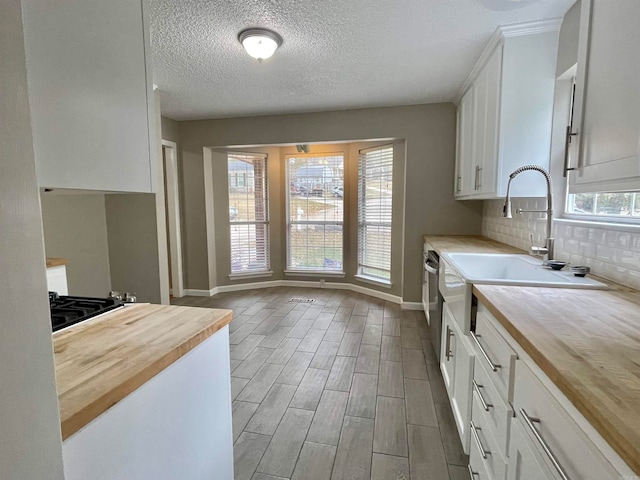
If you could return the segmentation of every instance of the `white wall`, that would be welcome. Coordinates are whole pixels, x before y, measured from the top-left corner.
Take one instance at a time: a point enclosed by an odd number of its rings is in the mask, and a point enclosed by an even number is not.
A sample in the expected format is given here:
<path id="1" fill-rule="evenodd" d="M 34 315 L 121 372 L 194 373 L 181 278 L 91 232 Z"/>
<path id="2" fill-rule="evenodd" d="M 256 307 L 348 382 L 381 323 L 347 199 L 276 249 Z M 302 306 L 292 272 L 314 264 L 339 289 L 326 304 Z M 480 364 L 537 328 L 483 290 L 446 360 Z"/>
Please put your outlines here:
<path id="1" fill-rule="evenodd" d="M 54 192 L 41 194 L 45 249 L 47 257 L 61 257 L 67 259 L 67 278 L 70 295 L 83 296 L 105 297 L 111 289 L 111 285 L 105 207 L 105 196 L 101 194 L 72 195 L 66 194 L 58 194 Z"/>
<path id="2" fill-rule="evenodd" d="M 27 89 L 21 4 L 20 0 L 3 0 L 0 10 L 0 121 L 0 224 L 0 379 L 0 478 L 10 480 L 63 480 L 60 423 L 56 390 L 46 282 L 42 224 L 36 178 Z"/>

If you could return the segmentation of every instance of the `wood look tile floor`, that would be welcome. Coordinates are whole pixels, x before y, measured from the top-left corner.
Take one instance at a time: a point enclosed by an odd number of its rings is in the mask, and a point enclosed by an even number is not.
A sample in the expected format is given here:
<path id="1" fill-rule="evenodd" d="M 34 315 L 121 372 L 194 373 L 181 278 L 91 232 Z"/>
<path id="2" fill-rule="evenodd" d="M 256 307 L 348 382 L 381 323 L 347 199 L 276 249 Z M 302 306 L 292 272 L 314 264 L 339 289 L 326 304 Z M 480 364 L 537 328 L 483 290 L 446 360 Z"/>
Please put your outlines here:
<path id="1" fill-rule="evenodd" d="M 365 295 L 342 290 L 279 287 L 220 294 L 212 297 L 185 297 L 172 300 L 175 305 L 232 309 L 235 317 L 229 326 L 230 342 L 235 480 L 456 480 L 469 477 L 465 467 L 468 459 L 463 453 L 441 375 L 431 345 L 429 329 L 423 312 L 402 310 L 396 305 Z M 313 303 L 289 302 L 293 297 L 314 299 Z"/>

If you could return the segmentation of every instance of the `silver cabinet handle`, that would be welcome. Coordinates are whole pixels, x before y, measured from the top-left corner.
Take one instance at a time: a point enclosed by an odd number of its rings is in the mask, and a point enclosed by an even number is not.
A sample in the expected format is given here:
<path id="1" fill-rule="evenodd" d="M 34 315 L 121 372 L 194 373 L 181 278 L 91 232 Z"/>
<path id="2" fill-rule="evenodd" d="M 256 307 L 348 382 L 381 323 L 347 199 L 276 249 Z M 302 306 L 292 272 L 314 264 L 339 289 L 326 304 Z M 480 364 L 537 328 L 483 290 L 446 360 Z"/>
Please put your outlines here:
<path id="1" fill-rule="evenodd" d="M 569 171 L 576 170 L 576 168 L 569 168 L 569 150 L 572 136 L 577 136 L 577 133 L 571 132 L 571 127 L 570 125 L 566 127 L 565 143 L 564 160 L 563 177 L 567 177 L 567 174 Z"/>
<path id="2" fill-rule="evenodd" d="M 461 190 L 461 176 L 459 175 L 457 176 L 456 185 L 456 192 L 460 192 Z"/>
<path id="3" fill-rule="evenodd" d="M 468 464 L 468 470 L 470 477 L 471 480 L 475 480 L 475 477 L 480 475 L 479 474 L 479 473 L 473 471 L 471 466 L 472 465 Z"/>
<path id="4" fill-rule="evenodd" d="M 474 189 L 474 190 L 478 190 L 479 178 L 479 169 L 480 169 L 479 165 L 476 165 L 475 170 Z"/>
<path id="5" fill-rule="evenodd" d="M 479 341 L 480 336 L 475 334 L 472 330 L 470 333 L 473 339 L 480 350 L 481 353 L 483 357 L 488 364 L 492 371 L 496 372 L 498 368 L 501 368 L 501 365 L 493 363 Z"/>
<path id="6" fill-rule="evenodd" d="M 471 431 L 471 432 L 484 460 L 485 459 L 487 459 L 487 455 L 489 455 L 492 453 L 490 451 L 486 451 L 483 446 L 479 437 L 477 430 L 479 430 L 475 425 L 473 421 L 470 421 Z"/>
<path id="7" fill-rule="evenodd" d="M 540 423 L 540 419 L 531 417 L 529 417 L 525 410 L 521 407 L 520 413 L 527 426 L 531 431 L 534 436 L 553 465 L 560 477 L 564 480 L 570 480 L 560 464 L 553 453 L 540 434 L 533 424 L 534 423 Z"/>
<path id="8" fill-rule="evenodd" d="M 478 190 L 482 188 L 482 178 L 481 173 L 483 170 L 483 168 L 479 166 L 477 166 L 477 188 Z"/>
<path id="9" fill-rule="evenodd" d="M 438 272 L 437 271 L 429 262 L 425 262 L 425 270 L 430 273 L 434 275 L 437 275 Z"/>
<path id="10" fill-rule="evenodd" d="M 473 388 L 476 392 L 480 400 L 482 406 L 485 411 L 490 411 L 488 410 L 494 406 L 491 404 L 487 404 L 481 392 L 480 391 L 480 387 L 481 389 L 482 385 L 478 385 L 476 381 L 474 379 L 472 383 Z"/>
<path id="11" fill-rule="evenodd" d="M 447 326 L 446 335 L 445 353 L 446 359 L 448 362 L 453 356 L 453 355 L 451 351 L 451 347 L 450 342 L 451 336 L 455 335 L 451 329 Z"/>

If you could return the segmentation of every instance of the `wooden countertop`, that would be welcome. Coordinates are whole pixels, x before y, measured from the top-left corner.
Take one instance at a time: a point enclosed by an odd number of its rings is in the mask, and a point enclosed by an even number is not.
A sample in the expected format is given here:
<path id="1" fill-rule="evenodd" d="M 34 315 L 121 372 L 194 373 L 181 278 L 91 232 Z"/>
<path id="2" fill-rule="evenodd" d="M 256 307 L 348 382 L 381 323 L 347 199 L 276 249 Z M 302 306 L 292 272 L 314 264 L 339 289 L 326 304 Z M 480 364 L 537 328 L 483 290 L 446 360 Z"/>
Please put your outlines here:
<path id="1" fill-rule="evenodd" d="M 640 309 L 637 304 L 626 299 L 625 292 L 486 285 L 474 285 L 474 293 L 511 335 L 630 467 L 640 476 Z"/>
<path id="2" fill-rule="evenodd" d="M 203 308 L 141 304 L 127 307 L 53 334 L 56 376 L 63 440 L 67 438 L 229 323 L 232 318 L 232 311 Z"/>
<path id="3" fill-rule="evenodd" d="M 68 261 L 64 258 L 60 258 L 48 257 L 46 259 L 46 266 L 47 268 L 59 266 L 67 265 Z"/>
<path id="4" fill-rule="evenodd" d="M 518 254 L 526 254 L 527 252 L 500 242 L 481 236 L 457 235 L 423 235 L 424 242 L 429 244 L 435 249 L 438 254 L 447 253 L 495 253 Z"/>

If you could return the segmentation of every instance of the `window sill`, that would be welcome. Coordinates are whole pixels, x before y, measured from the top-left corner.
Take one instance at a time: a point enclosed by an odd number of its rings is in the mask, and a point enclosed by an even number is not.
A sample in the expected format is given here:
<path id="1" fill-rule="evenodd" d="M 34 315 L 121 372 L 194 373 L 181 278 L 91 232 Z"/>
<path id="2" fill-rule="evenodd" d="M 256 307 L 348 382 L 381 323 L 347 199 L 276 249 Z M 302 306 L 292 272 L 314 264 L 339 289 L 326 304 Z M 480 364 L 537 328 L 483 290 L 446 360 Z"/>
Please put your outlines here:
<path id="1" fill-rule="evenodd" d="M 393 284 L 389 281 L 365 275 L 357 274 L 356 273 L 355 278 L 362 282 L 367 283 L 378 286 L 381 286 L 387 288 L 391 288 Z"/>
<path id="2" fill-rule="evenodd" d="M 554 219 L 554 223 L 577 226 L 627 232 L 640 233 L 640 223 L 631 223 L 630 221 L 622 222 L 613 222 L 609 219 L 600 217 L 594 217 L 584 218 L 577 216 L 572 216 L 566 215 L 562 218 L 558 218 Z"/>
<path id="3" fill-rule="evenodd" d="M 285 270 L 284 272 L 285 276 L 315 277 L 322 277 L 343 278 L 346 276 L 345 272 L 331 271 L 326 271 L 304 270 Z"/>
<path id="4" fill-rule="evenodd" d="M 273 276 L 273 271 L 255 271 L 257 272 L 236 273 L 228 275 L 230 280 L 240 280 L 258 278 L 264 278 Z"/>

